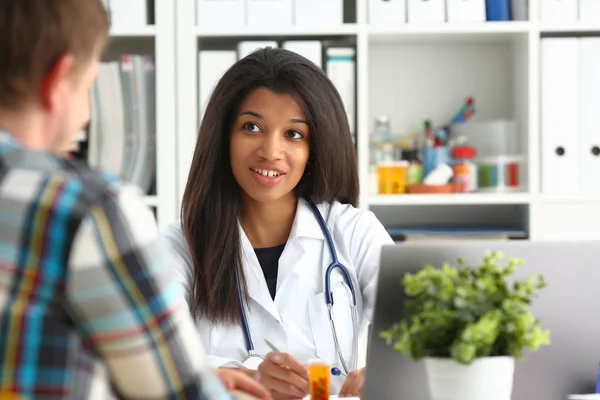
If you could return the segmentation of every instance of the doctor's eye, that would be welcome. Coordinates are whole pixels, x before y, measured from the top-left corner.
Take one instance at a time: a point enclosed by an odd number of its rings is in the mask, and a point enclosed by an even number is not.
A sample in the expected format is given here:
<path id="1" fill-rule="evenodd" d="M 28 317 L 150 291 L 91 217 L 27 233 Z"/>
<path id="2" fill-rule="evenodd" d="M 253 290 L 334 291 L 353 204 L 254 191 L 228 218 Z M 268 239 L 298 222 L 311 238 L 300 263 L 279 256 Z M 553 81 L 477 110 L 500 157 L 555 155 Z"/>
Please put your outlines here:
<path id="1" fill-rule="evenodd" d="M 251 132 L 261 132 L 260 126 L 258 124 L 251 122 L 247 122 L 242 125 L 242 127 L 243 129 Z"/>
<path id="2" fill-rule="evenodd" d="M 286 136 L 292 139 L 300 139 L 304 137 L 304 136 L 301 132 L 293 130 L 292 131 L 288 131 L 286 132 Z"/>

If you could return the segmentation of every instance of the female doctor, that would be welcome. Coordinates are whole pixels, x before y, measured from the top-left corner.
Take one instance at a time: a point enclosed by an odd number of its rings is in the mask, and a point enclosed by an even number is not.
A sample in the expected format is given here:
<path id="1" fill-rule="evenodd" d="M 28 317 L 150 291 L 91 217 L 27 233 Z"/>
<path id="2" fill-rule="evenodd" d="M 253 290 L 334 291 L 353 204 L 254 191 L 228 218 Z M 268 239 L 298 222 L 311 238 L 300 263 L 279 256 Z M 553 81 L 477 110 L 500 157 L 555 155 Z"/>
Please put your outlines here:
<path id="1" fill-rule="evenodd" d="M 220 368 L 242 368 L 266 387 L 275 399 L 302 398 L 309 393 L 307 363 L 312 359 L 326 360 L 332 367 L 332 395 L 359 396 L 366 370 L 356 370 L 358 326 L 373 312 L 381 246 L 394 243 L 372 212 L 356 208 L 359 191 L 356 158 L 348 122 L 340 96 L 324 72 L 307 59 L 283 49 L 264 48 L 239 61 L 224 74 L 212 93 L 201 124 L 183 200 L 181 221 L 168 226 L 161 235 L 174 251 L 177 259 L 174 272 L 179 277 L 205 347 L 209 362 Z M 334 318 L 331 325 L 329 307 Z"/>

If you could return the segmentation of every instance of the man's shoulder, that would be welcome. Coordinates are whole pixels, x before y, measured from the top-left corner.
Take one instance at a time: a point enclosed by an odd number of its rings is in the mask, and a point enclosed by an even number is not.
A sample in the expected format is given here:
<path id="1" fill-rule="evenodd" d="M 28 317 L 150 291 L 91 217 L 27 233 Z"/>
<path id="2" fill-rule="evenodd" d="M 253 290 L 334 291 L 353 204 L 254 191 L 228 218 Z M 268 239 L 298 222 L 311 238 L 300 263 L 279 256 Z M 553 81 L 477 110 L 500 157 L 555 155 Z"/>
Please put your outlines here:
<path id="1" fill-rule="evenodd" d="M 121 180 L 114 174 L 99 171 L 78 160 L 65 160 L 56 158 L 56 164 L 51 168 L 29 168 L 25 164 L 10 166 L 5 170 L 1 180 L 2 192 L 0 196 L 5 200 L 17 200 L 26 203 L 35 203 L 47 210 L 60 208 L 64 214 L 68 208 L 73 213 L 85 214 L 92 205 L 113 202 L 122 195 L 137 196 L 143 202 L 143 196 L 138 188 Z"/>

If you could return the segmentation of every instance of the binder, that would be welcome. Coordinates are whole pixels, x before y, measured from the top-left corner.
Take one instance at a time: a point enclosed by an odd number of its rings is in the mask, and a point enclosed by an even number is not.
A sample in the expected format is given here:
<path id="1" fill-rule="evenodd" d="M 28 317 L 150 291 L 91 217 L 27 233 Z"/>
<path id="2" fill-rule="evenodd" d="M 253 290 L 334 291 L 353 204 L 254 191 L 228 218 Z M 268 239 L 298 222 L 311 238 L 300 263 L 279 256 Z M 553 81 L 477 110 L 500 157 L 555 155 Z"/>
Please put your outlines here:
<path id="1" fill-rule="evenodd" d="M 578 104 L 579 116 L 579 163 L 580 190 L 581 194 L 600 194 L 600 37 L 579 38 L 579 100 Z"/>
<path id="2" fill-rule="evenodd" d="M 578 18 L 578 0 L 540 0 L 540 20 L 546 22 L 575 22 Z"/>
<path id="3" fill-rule="evenodd" d="M 406 0 L 369 0 L 368 7 L 368 13 L 369 23 L 373 25 L 389 25 L 402 24 L 406 23 L 406 11 L 407 5 Z"/>
<path id="4" fill-rule="evenodd" d="M 293 22 L 295 25 L 302 26 L 324 27 L 337 26 L 343 24 L 343 5 L 344 7 L 343 0 L 293 0 Z M 318 9 L 318 13 L 314 11 Z"/>
<path id="5" fill-rule="evenodd" d="M 288 27 L 293 24 L 293 5 L 292 0 L 247 0 L 247 25 L 257 27 Z"/>
<path id="6" fill-rule="evenodd" d="M 302 56 L 315 63 L 318 67 L 323 68 L 323 49 L 322 42 L 317 40 L 292 40 L 281 43 L 283 48 L 294 52 Z"/>
<path id="7" fill-rule="evenodd" d="M 342 100 L 347 115 L 351 133 L 354 141 L 356 132 L 356 48 L 349 46 L 326 43 L 326 60 L 325 69 L 326 73 L 338 91 Z"/>
<path id="8" fill-rule="evenodd" d="M 600 23 L 600 0 L 579 0 L 579 19 L 584 22 Z"/>
<path id="9" fill-rule="evenodd" d="M 147 0 L 110 0 L 109 4 L 111 23 L 111 29 L 128 29 L 142 27 L 148 25 L 148 19 Z"/>
<path id="10" fill-rule="evenodd" d="M 199 120 L 201 121 L 203 115 L 211 93 L 218 82 L 224 74 L 237 60 L 237 53 L 232 50 L 201 50 L 198 55 L 199 77 L 199 107 L 200 113 Z"/>
<path id="11" fill-rule="evenodd" d="M 242 59 L 251 53 L 260 48 L 271 47 L 277 48 L 279 44 L 275 41 L 270 40 L 266 41 L 262 41 L 243 41 L 238 43 L 237 50 L 238 59 Z"/>
<path id="12" fill-rule="evenodd" d="M 579 190 L 578 168 L 579 104 L 579 70 L 578 66 L 579 46 L 577 38 L 544 38 L 541 42 L 541 140 L 542 192 L 546 194 L 577 194 Z"/>
<path id="13" fill-rule="evenodd" d="M 527 21 L 529 18 L 529 0 L 512 0 L 510 5 L 511 7 L 511 19 L 515 21 Z"/>
<path id="14" fill-rule="evenodd" d="M 453 23 L 478 22 L 485 22 L 486 18 L 486 7 L 485 0 L 447 0 L 447 10 L 448 22 Z"/>
<path id="15" fill-rule="evenodd" d="M 408 22 L 413 24 L 430 23 L 441 23 L 445 22 L 446 16 L 446 4 L 445 0 L 408 0 Z"/>
<path id="16" fill-rule="evenodd" d="M 510 21 L 510 0 L 486 0 L 486 17 L 487 21 Z"/>
<path id="17" fill-rule="evenodd" d="M 246 0 L 196 0 L 197 25 L 201 27 L 241 27 L 246 25 Z"/>

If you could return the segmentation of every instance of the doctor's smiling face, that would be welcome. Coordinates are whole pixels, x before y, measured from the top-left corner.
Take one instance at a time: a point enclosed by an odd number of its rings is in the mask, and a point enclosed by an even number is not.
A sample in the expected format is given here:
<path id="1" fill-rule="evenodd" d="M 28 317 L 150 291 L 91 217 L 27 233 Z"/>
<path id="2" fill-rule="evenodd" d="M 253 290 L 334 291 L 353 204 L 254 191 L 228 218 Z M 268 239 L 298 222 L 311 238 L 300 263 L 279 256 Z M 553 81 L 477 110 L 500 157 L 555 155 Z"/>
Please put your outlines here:
<path id="1" fill-rule="evenodd" d="M 232 173 L 246 196 L 260 203 L 273 202 L 289 196 L 294 196 L 294 190 L 304 175 L 310 153 L 310 129 L 308 119 L 292 95 L 285 93 L 279 93 L 267 88 L 261 87 L 253 90 L 242 102 L 232 125 L 230 143 L 230 158 Z"/>

